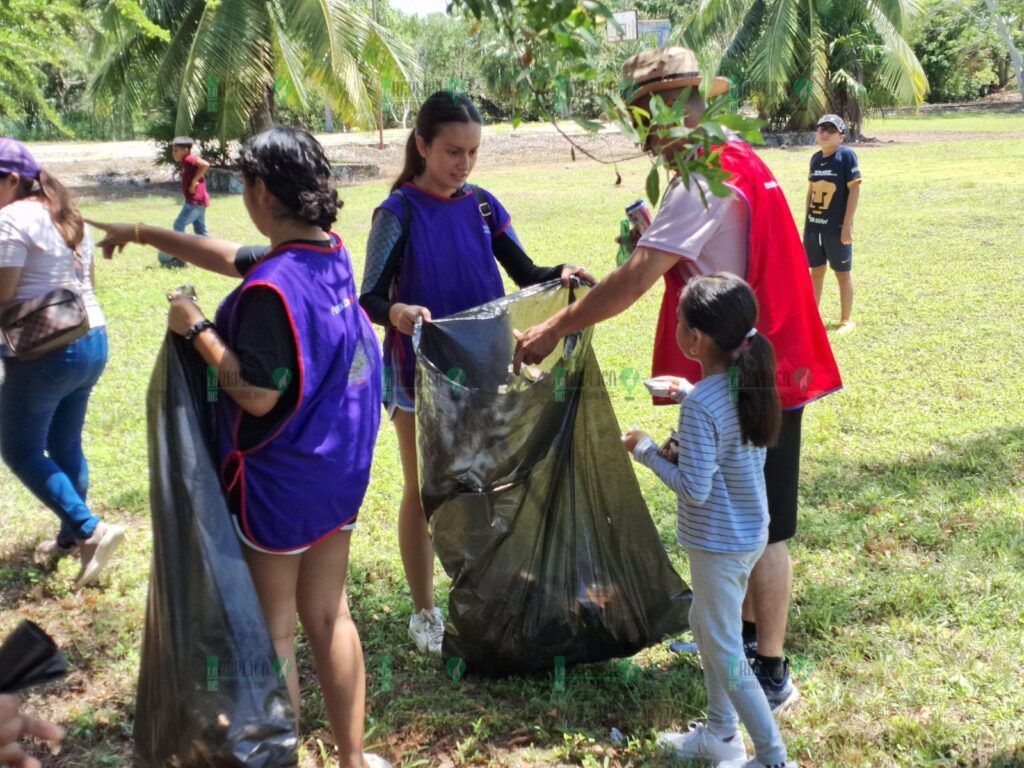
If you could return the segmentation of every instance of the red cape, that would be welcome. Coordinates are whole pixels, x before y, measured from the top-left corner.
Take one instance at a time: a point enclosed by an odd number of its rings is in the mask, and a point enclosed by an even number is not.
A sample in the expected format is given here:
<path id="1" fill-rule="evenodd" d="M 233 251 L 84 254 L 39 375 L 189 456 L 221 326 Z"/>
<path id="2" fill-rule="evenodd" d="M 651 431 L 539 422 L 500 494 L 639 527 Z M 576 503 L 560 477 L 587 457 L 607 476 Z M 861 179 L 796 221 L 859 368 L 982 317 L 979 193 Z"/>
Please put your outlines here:
<path id="1" fill-rule="evenodd" d="M 842 388 L 841 377 L 815 302 L 805 249 L 781 187 L 769 169 L 748 144 L 741 141 L 730 141 L 722 149 L 721 166 L 732 175 L 728 184 L 746 205 L 749 213 L 749 237 L 747 279 L 758 299 L 760 311 L 757 327 L 773 344 L 777 359 L 777 387 L 783 409 L 794 409 Z M 700 365 L 683 356 L 676 343 L 676 309 L 685 281 L 680 268 L 672 268 L 664 276 L 666 286 L 655 340 L 652 374 L 682 376 L 696 383 L 701 377 Z M 654 402 L 666 404 L 674 401 L 657 398 Z"/>

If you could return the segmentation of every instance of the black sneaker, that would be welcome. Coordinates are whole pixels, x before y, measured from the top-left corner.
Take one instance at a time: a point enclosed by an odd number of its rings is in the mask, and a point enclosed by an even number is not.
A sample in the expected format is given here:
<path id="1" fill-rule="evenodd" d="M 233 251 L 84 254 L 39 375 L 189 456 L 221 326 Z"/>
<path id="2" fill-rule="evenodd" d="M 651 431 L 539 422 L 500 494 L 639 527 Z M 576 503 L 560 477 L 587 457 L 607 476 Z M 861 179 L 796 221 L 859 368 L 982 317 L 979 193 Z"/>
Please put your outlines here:
<path id="1" fill-rule="evenodd" d="M 774 677 L 765 669 L 759 659 L 754 658 L 751 662 L 751 667 L 763 690 L 773 713 L 779 712 L 797 701 L 799 697 L 799 692 L 791 680 L 789 668 L 790 666 L 788 657 L 783 660 L 783 673 L 781 677 Z"/>

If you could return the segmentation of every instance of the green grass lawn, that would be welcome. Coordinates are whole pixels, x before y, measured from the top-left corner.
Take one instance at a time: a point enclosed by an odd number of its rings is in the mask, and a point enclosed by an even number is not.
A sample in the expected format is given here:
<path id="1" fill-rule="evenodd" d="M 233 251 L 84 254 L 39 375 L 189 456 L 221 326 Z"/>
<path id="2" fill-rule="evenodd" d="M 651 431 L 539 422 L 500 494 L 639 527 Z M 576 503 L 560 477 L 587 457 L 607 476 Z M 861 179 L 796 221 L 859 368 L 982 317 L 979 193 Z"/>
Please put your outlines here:
<path id="1" fill-rule="evenodd" d="M 858 149 L 865 181 L 855 228 L 856 333 L 832 340 L 847 387 L 806 410 L 800 533 L 794 544 L 795 582 L 789 642 L 803 699 L 780 719 L 790 752 L 806 766 L 1024 765 L 1024 417 L 1021 211 L 1024 207 L 1024 140 L 992 133 L 982 142 L 876 145 Z M 563 692 L 548 678 L 452 681 L 432 662 L 412 654 L 405 630 L 411 605 L 399 560 L 395 524 L 401 480 L 394 432 L 386 424 L 381 432 L 371 485 L 354 539 L 349 594 L 369 665 L 368 744 L 403 766 L 444 764 L 613 766 L 668 765 L 654 750 L 653 735 L 700 717 L 706 702 L 697 661 L 654 647 L 634 658 L 640 673 L 626 676 L 615 662 L 570 671 Z M 62 754 L 48 765 L 127 766 L 150 550 L 144 404 L 147 382 L 164 330 L 167 290 L 186 280 L 195 283 L 209 313 L 233 283 L 223 277 L 157 270 L 154 253 L 137 245 L 98 269 L 99 296 L 109 320 L 112 359 L 92 401 L 85 438 L 93 479 L 91 502 L 102 516 L 130 527 L 129 541 L 102 586 L 73 592 L 73 562 L 48 571 L 31 563 L 34 545 L 57 530 L 52 516 L 0 468 L 0 634 L 26 616 L 46 627 L 66 650 L 74 674 L 30 699 L 29 707 L 58 717 L 69 732 Z M 615 188 L 613 170 L 588 164 L 491 169 L 484 148 L 476 180 L 496 193 L 512 213 L 520 236 L 538 264 L 575 260 L 604 275 L 613 268 L 621 209 L 642 193 L 645 163 L 622 166 L 623 186 Z M 606 372 L 648 371 L 660 288 L 595 333 L 596 352 Z M 345 205 L 338 225 L 360 273 L 370 213 L 386 192 L 386 181 L 342 189 Z M 307 651 L 303 650 L 305 766 L 322 764 L 330 742 Z M 177 210 L 173 197 L 154 197 L 85 206 L 88 217 L 169 225 Z M 653 409 L 638 390 L 620 386 L 610 391 L 620 423 L 664 435 L 675 423 L 675 409 Z M 674 497 L 647 472 L 639 478 L 665 545 L 682 576 L 689 572 L 675 541 Z M 764 152 L 794 205 L 803 203 L 809 148 Z M 208 218 L 212 232 L 242 241 L 258 241 L 239 198 L 217 197 Z M 979 126 L 947 128 L 958 117 L 907 120 L 907 130 L 983 130 Z M 838 296 L 830 276 L 822 312 L 830 329 L 838 319 Z M 1004 132 L 1024 132 L 1024 116 L 984 116 Z M 625 744 L 612 744 L 612 726 L 625 733 Z M 437 582 L 437 599 L 444 606 L 447 581 Z"/>
<path id="2" fill-rule="evenodd" d="M 940 132 L 966 132 L 974 134 L 985 134 L 985 139 L 996 138 L 1000 133 L 1024 131 L 1024 122 L 1021 115 L 1008 112 L 946 112 L 935 114 L 928 114 L 925 118 L 908 114 L 896 114 L 884 117 L 869 117 L 865 120 L 864 131 L 866 135 L 873 136 L 893 133 Z"/>

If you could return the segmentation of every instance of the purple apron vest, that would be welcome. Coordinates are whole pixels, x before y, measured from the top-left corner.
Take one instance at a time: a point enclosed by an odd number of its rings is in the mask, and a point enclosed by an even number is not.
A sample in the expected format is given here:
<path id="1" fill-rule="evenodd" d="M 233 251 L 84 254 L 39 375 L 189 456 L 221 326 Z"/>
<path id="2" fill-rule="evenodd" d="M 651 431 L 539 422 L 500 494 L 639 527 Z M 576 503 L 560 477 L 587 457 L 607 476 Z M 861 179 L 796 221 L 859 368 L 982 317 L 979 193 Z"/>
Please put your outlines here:
<path id="1" fill-rule="evenodd" d="M 272 551 L 288 551 L 311 545 L 355 520 L 368 485 L 371 463 L 380 420 L 380 352 L 374 331 L 359 304 L 349 256 L 339 237 L 332 235 L 334 246 L 286 245 L 270 253 L 250 271 L 241 285 L 227 297 L 217 311 L 217 331 L 231 348 L 237 342 L 237 305 L 242 293 L 258 286 L 275 290 L 286 308 L 298 352 L 299 371 L 293 373 L 300 396 L 294 412 L 261 444 L 245 451 L 238 450 L 238 430 L 243 412 L 229 395 L 218 400 L 217 413 L 222 480 L 228 493 L 239 500 L 240 525 L 246 537 L 257 546 Z"/>
<path id="2" fill-rule="evenodd" d="M 504 296 L 504 286 L 493 251 L 493 237 L 508 228 L 511 218 L 494 196 L 484 190 L 491 207 L 498 232 L 493 233 L 480 211 L 478 202 L 472 193 L 456 198 L 442 198 L 407 182 L 401 189 L 407 200 L 411 220 L 407 225 L 409 232 L 392 299 L 398 302 L 428 307 L 433 318 L 439 319 Z M 414 401 L 415 371 L 415 356 L 410 338 L 389 327 L 385 333 L 384 346 L 385 386 L 400 386 L 410 400 Z M 405 226 L 406 206 L 397 194 L 393 193 L 379 207 L 388 210 Z"/>

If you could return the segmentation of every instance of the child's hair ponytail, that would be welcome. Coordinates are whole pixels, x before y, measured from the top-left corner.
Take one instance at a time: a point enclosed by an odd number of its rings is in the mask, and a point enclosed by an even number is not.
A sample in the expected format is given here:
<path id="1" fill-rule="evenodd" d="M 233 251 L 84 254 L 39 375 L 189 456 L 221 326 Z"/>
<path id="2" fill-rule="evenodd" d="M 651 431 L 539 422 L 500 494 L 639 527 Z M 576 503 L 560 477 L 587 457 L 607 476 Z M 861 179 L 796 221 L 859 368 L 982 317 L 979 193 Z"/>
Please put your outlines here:
<path id="1" fill-rule="evenodd" d="M 770 447 L 777 442 L 781 421 L 781 408 L 775 380 L 776 360 L 773 345 L 756 327 L 759 311 L 757 299 L 750 287 L 744 280 L 729 272 L 695 277 L 688 282 L 681 299 L 681 306 L 687 325 L 709 335 L 720 350 L 729 369 L 730 385 L 735 388 L 740 426 L 744 440 L 755 446 Z"/>
<path id="2" fill-rule="evenodd" d="M 392 186 L 391 191 L 396 190 L 422 173 L 425 168 L 425 159 L 420 155 L 416 142 L 417 136 L 421 137 L 427 145 L 431 144 L 444 123 L 482 124 L 482 116 L 474 103 L 467 95 L 453 91 L 437 91 L 421 104 L 415 127 L 411 132 L 406 142 L 404 167 Z"/>
<path id="3" fill-rule="evenodd" d="M 735 353 L 735 363 L 737 370 L 738 392 L 737 404 L 742 434 L 746 441 L 757 446 L 772 446 L 777 442 L 781 421 L 781 409 L 775 381 L 776 359 L 773 346 L 766 336 L 758 332 L 743 343 Z"/>

